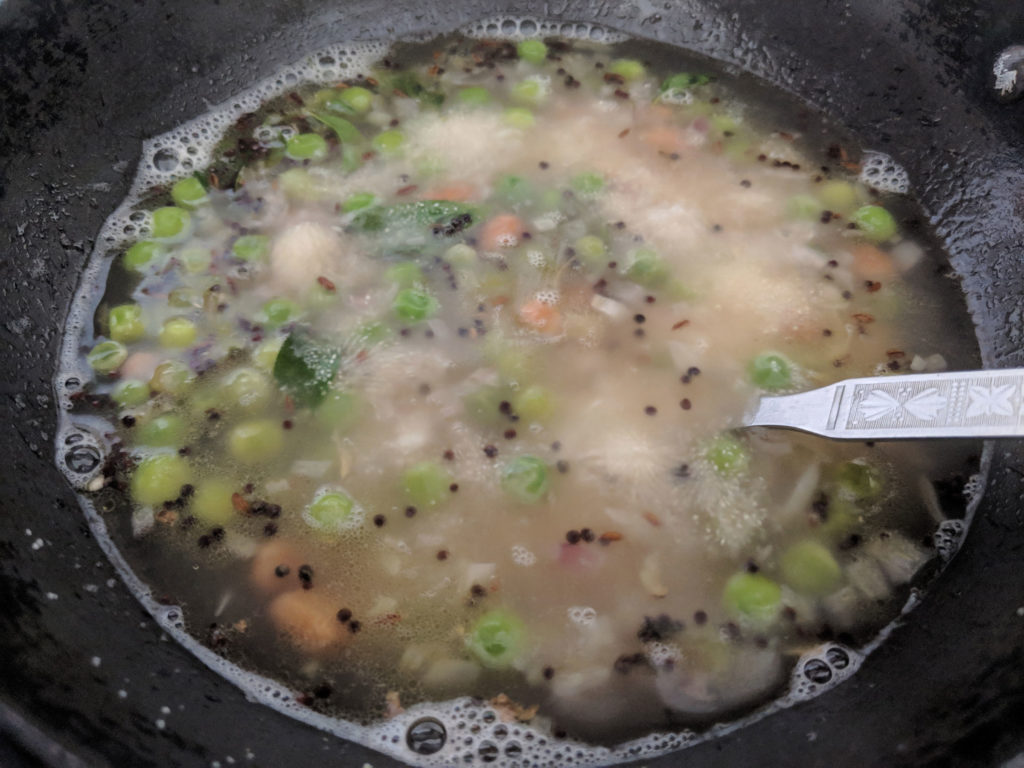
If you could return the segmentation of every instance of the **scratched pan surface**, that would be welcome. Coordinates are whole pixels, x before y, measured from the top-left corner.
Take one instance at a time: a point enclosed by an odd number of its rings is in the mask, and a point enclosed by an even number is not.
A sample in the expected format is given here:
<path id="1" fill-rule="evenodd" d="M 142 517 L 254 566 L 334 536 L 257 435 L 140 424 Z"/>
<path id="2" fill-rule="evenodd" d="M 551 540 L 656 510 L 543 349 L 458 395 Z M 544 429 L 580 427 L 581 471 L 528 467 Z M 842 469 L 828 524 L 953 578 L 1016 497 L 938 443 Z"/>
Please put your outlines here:
<path id="1" fill-rule="evenodd" d="M 986 367 L 1024 366 L 1024 105 L 999 105 L 988 95 L 991 62 L 1002 47 L 1024 40 L 1023 4 L 948 0 L 790 0 L 784 3 L 761 0 L 496 3 L 470 0 L 363 2 L 193 0 L 81 2 L 0 0 L 0 366 L 2 373 L 0 472 L 0 765 L 190 766 L 244 765 L 395 765 L 389 759 L 325 735 L 256 704 L 164 637 L 108 566 L 53 463 L 54 406 L 51 380 L 63 319 L 92 238 L 129 186 L 143 138 L 166 130 L 308 51 L 336 41 L 446 30 L 499 12 L 596 22 L 707 54 L 773 81 L 831 115 L 907 168 L 963 282 Z M 1024 748 L 1024 531 L 1024 445 L 1006 441 L 986 450 L 990 482 L 964 547 L 924 602 L 850 681 L 811 702 L 786 710 L 723 738 L 645 764 L 651 766 L 995 765 Z"/>

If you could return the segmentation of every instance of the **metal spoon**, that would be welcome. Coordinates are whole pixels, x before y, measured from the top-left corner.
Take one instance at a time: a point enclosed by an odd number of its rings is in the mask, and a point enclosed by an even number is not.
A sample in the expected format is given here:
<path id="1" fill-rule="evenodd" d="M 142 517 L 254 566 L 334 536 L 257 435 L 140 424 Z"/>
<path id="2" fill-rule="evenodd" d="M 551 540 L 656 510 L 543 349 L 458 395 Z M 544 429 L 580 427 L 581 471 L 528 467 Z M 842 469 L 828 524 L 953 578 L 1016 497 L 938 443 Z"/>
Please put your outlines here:
<path id="1" fill-rule="evenodd" d="M 993 370 L 933 373 L 849 379 L 824 387 L 793 395 L 762 397 L 756 409 L 745 419 L 744 427 L 778 427 L 803 431 L 833 439 L 866 441 L 931 438 L 1003 438 L 1024 437 L 1024 369 Z"/>

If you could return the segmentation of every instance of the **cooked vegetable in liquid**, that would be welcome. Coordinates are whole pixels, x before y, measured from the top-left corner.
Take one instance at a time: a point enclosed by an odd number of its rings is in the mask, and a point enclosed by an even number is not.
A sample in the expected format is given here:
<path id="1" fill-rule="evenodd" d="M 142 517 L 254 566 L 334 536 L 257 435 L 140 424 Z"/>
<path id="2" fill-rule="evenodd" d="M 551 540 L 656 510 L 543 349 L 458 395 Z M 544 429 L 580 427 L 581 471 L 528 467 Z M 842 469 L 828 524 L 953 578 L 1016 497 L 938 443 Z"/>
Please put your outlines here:
<path id="1" fill-rule="evenodd" d="M 390 62 L 328 87 L 303 84 L 238 122 L 220 145 L 213 167 L 154 191 L 143 207 L 145 236 L 122 250 L 96 314 L 96 339 L 83 350 L 95 376 L 90 392 L 111 398 L 118 427 L 104 482 L 127 491 L 132 534 L 120 542 L 131 564 L 164 603 L 182 606 L 188 630 L 224 655 L 306 691 L 309 706 L 356 719 L 374 719 L 419 701 L 508 694 L 524 720 L 547 718 L 571 734 L 600 741 L 731 716 L 782 693 L 795 659 L 825 639 L 864 643 L 899 612 L 914 577 L 935 555 L 931 537 L 943 514 L 932 484 L 960 471 L 970 450 L 835 444 L 793 433 L 733 431 L 758 395 L 793 392 L 849 377 L 970 365 L 969 330 L 927 242 L 905 227 L 916 215 L 905 198 L 872 190 L 858 178 L 860 152 L 848 144 L 820 147 L 814 129 L 771 124 L 740 98 L 744 88 L 708 69 L 677 71 L 621 46 L 533 39 L 516 43 L 457 40 L 409 49 L 437 55 Z"/>

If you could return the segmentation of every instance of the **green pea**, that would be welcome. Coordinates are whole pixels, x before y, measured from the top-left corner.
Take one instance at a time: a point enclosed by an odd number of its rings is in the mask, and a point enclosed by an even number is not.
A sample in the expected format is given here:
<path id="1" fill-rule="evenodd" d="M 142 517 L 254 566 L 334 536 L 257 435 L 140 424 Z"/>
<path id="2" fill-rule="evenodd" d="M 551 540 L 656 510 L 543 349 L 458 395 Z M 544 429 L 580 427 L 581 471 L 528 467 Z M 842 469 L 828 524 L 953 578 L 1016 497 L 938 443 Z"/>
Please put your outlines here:
<path id="1" fill-rule="evenodd" d="M 604 242 L 601 238 L 594 235 L 585 235 L 576 240 L 574 247 L 576 254 L 583 262 L 592 267 L 603 268 L 607 263 L 607 248 Z"/>
<path id="2" fill-rule="evenodd" d="M 288 157 L 294 160 L 319 160 L 327 156 L 328 150 L 328 144 L 323 137 L 315 133 L 301 133 L 291 137 L 286 141 L 285 152 Z"/>
<path id="3" fill-rule="evenodd" d="M 570 182 L 572 189 L 578 194 L 588 198 L 594 197 L 600 193 L 605 187 L 605 182 L 604 178 L 601 174 L 594 172 L 584 172 L 574 176 Z"/>
<path id="4" fill-rule="evenodd" d="M 188 274 L 200 274 L 208 271 L 212 263 L 212 256 L 209 248 L 199 247 L 192 247 L 181 250 L 178 256 Z"/>
<path id="5" fill-rule="evenodd" d="M 825 209 L 845 215 L 856 208 L 860 200 L 860 196 L 855 185 L 841 180 L 831 180 L 823 183 L 815 189 Z"/>
<path id="6" fill-rule="evenodd" d="M 807 220 L 815 220 L 819 219 L 824 209 L 824 207 L 820 201 L 812 195 L 804 194 L 797 194 L 788 199 L 786 205 L 787 214 L 792 218 Z"/>
<path id="7" fill-rule="evenodd" d="M 671 271 L 669 267 L 652 248 L 642 247 L 631 252 L 625 274 L 628 279 L 645 287 L 653 289 L 663 286 L 671 276 Z"/>
<path id="8" fill-rule="evenodd" d="M 722 433 L 707 444 L 704 450 L 704 456 L 711 464 L 720 476 L 730 476 L 738 474 L 746 470 L 749 464 L 750 458 L 747 448 L 735 437 L 727 433 Z"/>
<path id="9" fill-rule="evenodd" d="M 127 359 L 128 353 L 126 348 L 121 342 L 111 340 L 98 343 L 87 353 L 87 363 L 97 372 L 103 374 L 114 373 Z"/>
<path id="10" fill-rule="evenodd" d="M 240 423 L 232 429 L 228 436 L 228 448 L 233 457 L 246 464 L 256 464 L 268 462 L 280 454 L 284 447 L 284 432 L 280 423 L 271 419 L 257 419 Z"/>
<path id="11" fill-rule="evenodd" d="M 548 52 L 548 48 L 544 42 L 534 39 L 520 41 L 517 46 L 517 53 L 519 58 L 533 64 L 540 64 L 546 59 Z"/>
<path id="12" fill-rule="evenodd" d="M 533 196 L 535 191 L 532 184 L 522 176 L 507 174 L 502 176 L 496 181 L 494 189 L 496 195 L 505 200 L 514 203 L 523 203 L 529 201 Z"/>
<path id="13" fill-rule="evenodd" d="M 502 117 L 504 122 L 508 125 L 512 127 L 524 130 L 531 128 L 535 123 L 535 117 L 531 111 L 522 107 L 510 107 L 504 111 Z"/>
<path id="14" fill-rule="evenodd" d="M 611 61 L 607 68 L 608 72 L 618 75 L 628 82 L 641 79 L 646 73 L 646 69 L 640 61 L 633 59 L 618 59 Z"/>
<path id="15" fill-rule="evenodd" d="M 415 261 L 407 261 L 395 264 L 391 266 L 385 271 L 384 276 L 385 280 L 392 282 L 403 288 L 410 288 L 424 283 L 424 276 L 421 268 Z"/>
<path id="16" fill-rule="evenodd" d="M 371 347 L 389 340 L 394 335 L 389 327 L 383 323 L 370 321 L 363 324 L 356 329 L 352 337 L 352 341 L 355 346 L 366 348 Z"/>
<path id="17" fill-rule="evenodd" d="M 378 133 L 372 140 L 372 144 L 375 149 L 382 154 L 387 155 L 392 155 L 398 152 L 403 146 L 405 141 L 405 137 L 403 133 L 395 128 Z"/>
<path id="18" fill-rule="evenodd" d="M 328 108 L 337 105 L 340 112 L 359 115 L 369 112 L 372 107 L 374 94 L 366 88 L 359 86 L 353 86 L 341 90 L 334 99 L 327 103 Z"/>
<path id="19" fill-rule="evenodd" d="M 206 203 L 209 199 L 207 191 L 199 179 L 194 176 L 190 176 L 177 182 L 172 186 L 171 195 L 175 203 L 182 208 L 189 209 L 194 209 Z"/>
<path id="20" fill-rule="evenodd" d="M 318 530 L 336 534 L 357 527 L 361 521 L 360 509 L 349 495 L 339 490 L 325 490 L 318 493 L 314 499 L 306 509 L 303 518 L 310 526 Z"/>
<path id="21" fill-rule="evenodd" d="M 195 376 L 186 364 L 177 360 L 168 360 L 157 366 L 149 382 L 149 386 L 152 391 L 158 393 L 164 393 L 177 397 L 186 393 L 191 387 L 195 380 Z"/>
<path id="22" fill-rule="evenodd" d="M 488 104 L 491 100 L 491 94 L 489 90 L 482 86 L 469 86 L 460 89 L 457 94 L 458 99 L 462 104 L 472 107 L 476 107 Z"/>
<path id="23" fill-rule="evenodd" d="M 220 380 L 220 394 L 230 404 L 236 406 L 244 412 L 254 414 L 263 412 L 271 401 L 274 389 L 270 381 L 265 375 L 254 368 L 242 367 L 228 373 Z"/>
<path id="24" fill-rule="evenodd" d="M 740 572 L 729 578 L 725 585 L 723 595 L 724 606 L 730 614 L 763 626 L 771 623 L 778 615 L 782 595 L 780 586 L 774 581 L 759 573 Z"/>
<path id="25" fill-rule="evenodd" d="M 141 505 L 154 506 L 177 499 L 181 494 L 182 487 L 190 482 L 192 473 L 186 461 L 177 455 L 172 454 L 160 454 L 144 459 L 134 470 L 130 484 L 132 498 Z"/>
<path id="26" fill-rule="evenodd" d="M 294 200 L 307 202 L 319 200 L 320 196 L 318 185 L 305 167 L 294 167 L 285 171 L 278 176 L 278 183 L 286 196 Z"/>
<path id="27" fill-rule="evenodd" d="M 790 386 L 792 379 L 792 367 L 790 362 L 782 356 L 774 353 L 764 353 L 754 358 L 748 365 L 748 373 L 752 382 L 758 387 L 766 391 L 774 392 Z"/>
<path id="28" fill-rule="evenodd" d="M 167 240 L 184 239 L 189 233 L 191 226 L 191 216 L 187 210 L 173 206 L 157 208 L 152 214 L 151 237 L 158 240 Z"/>
<path id="29" fill-rule="evenodd" d="M 550 91 L 549 85 L 545 82 L 537 78 L 527 78 L 515 84 L 510 91 L 510 96 L 513 101 L 528 106 L 536 106 L 545 101 Z"/>
<path id="30" fill-rule="evenodd" d="M 374 194 L 367 192 L 359 192 L 348 197 L 342 204 L 341 210 L 345 213 L 349 213 L 369 207 L 375 204 L 377 199 Z"/>
<path id="31" fill-rule="evenodd" d="M 790 546 L 783 554 L 780 560 L 780 568 L 783 581 L 790 587 L 799 593 L 817 597 L 822 597 L 831 593 L 838 587 L 841 580 L 841 568 L 832 554 L 824 545 L 812 540 L 806 540 Z"/>
<path id="32" fill-rule="evenodd" d="M 247 261 L 251 261 L 263 259 L 269 251 L 269 238 L 265 235 L 243 235 L 235 240 L 232 246 L 232 253 L 234 257 Z"/>
<path id="33" fill-rule="evenodd" d="M 181 348 L 190 346 L 195 340 L 198 334 L 198 330 L 194 323 L 186 318 L 180 317 L 173 317 L 164 321 L 159 334 L 160 344 L 166 347 Z"/>
<path id="34" fill-rule="evenodd" d="M 506 421 L 506 417 L 501 413 L 500 406 L 502 402 L 507 400 L 510 395 L 509 387 L 489 385 L 485 385 L 467 393 L 463 399 L 463 404 L 468 416 L 481 425 L 490 426 L 498 426 Z"/>
<path id="35" fill-rule="evenodd" d="M 890 239 L 896 235 L 898 228 L 894 217 L 883 207 L 876 205 L 866 205 L 857 209 L 851 216 L 851 221 L 856 224 L 860 233 L 871 242 L 880 243 Z"/>
<path id="36" fill-rule="evenodd" d="M 229 480 L 221 478 L 209 478 L 198 483 L 189 502 L 190 512 L 203 524 L 207 526 L 223 526 L 229 523 L 236 515 L 233 499 L 239 485 Z"/>
<path id="37" fill-rule="evenodd" d="M 467 268 L 477 263 L 477 253 L 475 249 L 465 243 L 461 243 L 452 246 L 445 251 L 444 258 L 448 263 L 457 268 Z"/>
<path id="38" fill-rule="evenodd" d="M 547 494 L 549 487 L 549 476 L 547 466 L 543 460 L 534 456 L 522 455 L 516 457 L 503 468 L 501 479 L 501 486 L 506 493 L 522 503 L 535 503 L 539 501 Z"/>
<path id="39" fill-rule="evenodd" d="M 857 506 L 856 502 L 837 494 L 832 496 L 829 500 L 823 521 L 816 530 L 827 540 L 835 542 L 841 542 L 857 530 L 863 521 L 860 511 Z"/>
<path id="40" fill-rule="evenodd" d="M 505 610 L 500 609 L 488 611 L 478 618 L 467 634 L 467 645 L 470 651 L 483 666 L 493 669 L 504 669 L 510 667 L 523 651 L 526 629 L 522 621 L 515 615 Z"/>
<path id="41" fill-rule="evenodd" d="M 262 314 L 265 320 L 265 325 L 271 328 L 275 328 L 297 317 L 299 313 L 299 307 L 291 300 L 284 298 L 274 298 L 265 302 L 262 308 Z"/>
<path id="42" fill-rule="evenodd" d="M 438 310 L 440 305 L 436 299 L 428 293 L 417 289 L 408 288 L 399 291 L 392 303 L 393 312 L 401 319 L 408 322 L 418 322 L 433 316 Z"/>
<path id="43" fill-rule="evenodd" d="M 141 317 L 141 306 L 135 303 L 116 306 L 110 309 L 108 321 L 110 337 L 115 341 L 129 343 L 137 340 L 145 334 L 145 326 Z"/>
<path id="44" fill-rule="evenodd" d="M 184 419 L 177 414 L 169 413 L 156 416 L 144 422 L 135 432 L 139 443 L 145 445 L 159 447 L 178 447 L 183 443 L 187 428 Z"/>
<path id="45" fill-rule="evenodd" d="M 401 484 L 406 497 L 416 506 L 427 507 L 434 506 L 449 497 L 450 492 L 449 487 L 452 482 L 451 476 L 437 462 L 426 461 L 415 464 L 402 474 Z"/>
<path id="46" fill-rule="evenodd" d="M 356 394 L 341 390 L 332 390 L 316 408 L 317 422 L 333 430 L 344 432 L 349 430 L 359 419 L 362 413 L 362 400 Z"/>
<path id="47" fill-rule="evenodd" d="M 549 389 L 539 385 L 530 385 L 516 394 L 513 399 L 512 404 L 513 410 L 525 423 L 542 422 L 551 416 L 555 409 L 554 398 Z"/>
<path id="48" fill-rule="evenodd" d="M 112 392 L 112 399 L 123 407 L 134 407 L 139 406 L 147 402 L 150 396 L 149 386 L 145 382 L 135 379 L 126 379 L 119 382 Z"/>
<path id="49" fill-rule="evenodd" d="M 839 466 L 835 472 L 835 479 L 840 492 L 844 497 L 858 501 L 864 501 L 873 499 L 880 495 L 884 487 L 884 480 L 882 474 L 877 467 L 862 459 L 855 459 Z"/>
<path id="50" fill-rule="evenodd" d="M 141 241 L 132 245 L 125 253 L 123 257 L 123 264 L 127 269 L 135 271 L 140 271 L 147 265 L 154 261 L 162 258 L 166 253 L 166 249 L 162 244 L 151 241 Z"/>
<path id="51" fill-rule="evenodd" d="M 253 351 L 253 361 L 257 367 L 265 372 L 272 372 L 278 354 L 283 344 L 284 339 L 270 339 L 263 342 Z"/>

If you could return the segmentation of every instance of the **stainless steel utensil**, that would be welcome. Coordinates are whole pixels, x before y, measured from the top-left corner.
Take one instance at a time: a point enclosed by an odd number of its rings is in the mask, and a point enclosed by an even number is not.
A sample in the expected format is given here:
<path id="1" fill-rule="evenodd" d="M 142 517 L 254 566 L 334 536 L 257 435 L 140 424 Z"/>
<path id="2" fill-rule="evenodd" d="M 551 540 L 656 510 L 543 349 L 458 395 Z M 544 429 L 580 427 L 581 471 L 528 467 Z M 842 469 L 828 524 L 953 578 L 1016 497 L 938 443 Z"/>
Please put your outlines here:
<path id="1" fill-rule="evenodd" d="M 1024 437 L 1024 368 L 885 376 L 849 379 L 821 388 L 792 395 L 762 397 L 756 409 L 745 420 L 744 427 L 779 427 L 812 433 L 833 439 L 865 441 L 932 438 L 1003 438 Z"/>

